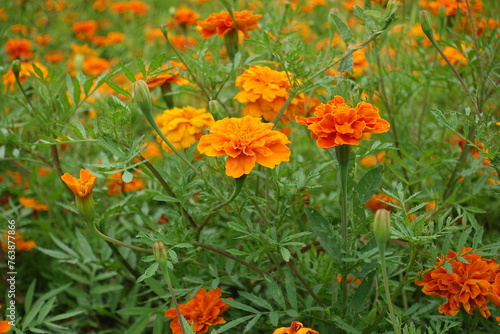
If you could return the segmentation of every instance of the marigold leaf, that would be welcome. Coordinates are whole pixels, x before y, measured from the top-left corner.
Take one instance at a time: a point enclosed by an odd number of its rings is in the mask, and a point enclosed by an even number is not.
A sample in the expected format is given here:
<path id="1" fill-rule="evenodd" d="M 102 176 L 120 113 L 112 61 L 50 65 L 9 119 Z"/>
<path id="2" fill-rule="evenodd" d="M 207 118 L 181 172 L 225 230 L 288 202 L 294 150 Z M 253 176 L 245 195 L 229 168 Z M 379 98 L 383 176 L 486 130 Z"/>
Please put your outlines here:
<path id="1" fill-rule="evenodd" d="M 234 300 L 228 299 L 223 299 L 224 302 L 232 307 L 239 309 L 256 314 L 256 313 L 260 313 L 258 310 L 250 306 L 239 302 Z"/>
<path id="2" fill-rule="evenodd" d="M 160 67 L 164 61 L 166 56 L 165 54 L 160 54 L 162 55 L 157 56 L 150 64 L 148 68 L 148 74 L 154 71 Z"/>
<path id="3" fill-rule="evenodd" d="M 139 70 L 143 75 L 144 76 L 148 75 L 147 74 L 146 68 L 144 63 L 140 56 L 136 56 L 136 63 Z"/>
<path id="4" fill-rule="evenodd" d="M 354 44 L 355 42 L 353 39 L 352 31 L 350 29 L 347 25 L 348 24 L 344 23 L 342 19 L 336 15 L 332 13 L 330 16 L 333 20 L 335 24 L 341 35 L 342 40 L 347 44 Z"/>
<path id="5" fill-rule="evenodd" d="M 239 295 L 247 299 L 256 305 L 263 307 L 271 311 L 272 310 L 273 310 L 272 306 L 264 299 L 258 296 L 242 291 L 238 291 Z"/>
<path id="6" fill-rule="evenodd" d="M 245 333 L 249 331 L 257 322 L 260 319 L 261 315 L 262 314 L 257 314 L 253 319 L 248 322 L 244 329 L 243 333 Z"/>
<path id="7" fill-rule="evenodd" d="M 249 315 L 251 316 L 247 316 L 236 319 L 225 324 L 219 328 L 217 329 L 217 333 L 222 333 L 241 324 L 254 317 L 256 315 Z"/>
<path id="8" fill-rule="evenodd" d="M 151 265 L 151 266 L 147 268 L 144 274 L 140 276 L 137 280 L 137 283 L 141 282 L 146 279 L 151 277 L 157 271 L 158 267 L 158 263 L 156 262 Z"/>
<path id="9" fill-rule="evenodd" d="M 105 83 L 116 92 L 121 94 L 127 97 L 132 98 L 132 95 L 127 91 L 122 88 L 115 83 L 109 80 L 104 80 Z"/>
<path id="10" fill-rule="evenodd" d="M 357 194 L 360 204 L 364 204 L 371 198 L 375 191 L 380 185 L 382 178 L 382 172 L 384 167 L 380 165 L 366 172 L 355 187 L 355 193 Z"/>
<path id="11" fill-rule="evenodd" d="M 294 275 L 289 271 L 287 271 L 285 277 L 285 287 L 288 301 L 289 301 L 292 308 L 297 309 L 298 309 L 297 298 L 297 294 Z"/>

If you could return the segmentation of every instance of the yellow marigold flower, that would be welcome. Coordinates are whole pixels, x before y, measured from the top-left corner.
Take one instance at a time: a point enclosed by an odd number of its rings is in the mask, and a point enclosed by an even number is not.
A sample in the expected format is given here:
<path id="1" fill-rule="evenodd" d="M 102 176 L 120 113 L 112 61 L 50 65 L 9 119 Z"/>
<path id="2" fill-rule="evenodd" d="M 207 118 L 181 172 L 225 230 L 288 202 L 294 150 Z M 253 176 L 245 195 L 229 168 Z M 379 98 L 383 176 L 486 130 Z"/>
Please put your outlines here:
<path id="1" fill-rule="evenodd" d="M 207 292 L 205 289 L 201 288 L 191 300 L 184 304 L 180 304 L 179 307 L 180 312 L 190 325 L 192 330 L 197 333 L 208 333 L 209 327 L 220 324 L 226 323 L 225 319 L 219 315 L 223 313 L 230 307 L 220 299 L 222 292 L 220 288 L 213 289 Z M 181 334 L 182 332 L 177 313 L 174 307 L 165 312 L 165 317 L 172 319 L 170 324 L 173 334 Z"/>
<path id="2" fill-rule="evenodd" d="M 92 174 L 89 170 L 81 169 L 80 172 L 80 178 L 77 179 L 68 173 L 66 173 L 60 177 L 64 182 L 72 191 L 76 197 L 85 198 L 91 195 L 96 178 L 96 176 Z"/>
<path id="3" fill-rule="evenodd" d="M 318 332 L 310 328 L 305 328 L 302 323 L 297 321 L 293 321 L 290 326 L 291 327 L 284 327 L 276 329 L 273 333 L 274 334 L 319 334 Z"/>
<path id="4" fill-rule="evenodd" d="M 273 130 L 273 123 L 263 123 L 257 118 L 246 116 L 242 118 L 225 118 L 216 122 L 212 127 L 209 134 L 201 137 L 197 147 L 200 153 L 210 156 L 228 156 L 226 162 L 226 174 L 231 177 L 238 178 L 245 174 L 249 174 L 257 163 L 265 167 L 272 168 L 284 161 L 289 161 L 290 149 L 285 145 L 290 142 L 284 133 Z"/>
<path id="5" fill-rule="evenodd" d="M 32 198 L 24 197 L 20 197 L 18 202 L 26 208 L 33 208 L 34 211 L 48 211 L 48 206 L 44 203 L 38 200 Z"/>
<path id="6" fill-rule="evenodd" d="M 220 11 L 222 12 L 210 14 L 208 18 L 202 21 L 197 21 L 198 26 L 198 30 L 201 34 L 201 38 L 208 38 L 216 34 L 219 36 L 223 36 L 235 29 L 233 20 L 229 12 L 225 11 Z M 243 32 L 244 36 L 248 38 L 250 37 L 248 31 L 258 29 L 259 27 L 257 21 L 263 16 L 259 14 L 255 15 L 250 10 L 245 10 L 240 12 L 236 11 L 232 11 L 237 25 L 238 30 Z"/>
<path id="7" fill-rule="evenodd" d="M 321 104 L 317 106 L 314 113 L 315 117 L 306 118 L 302 117 L 296 117 L 297 123 L 307 126 L 311 133 L 311 137 L 316 140 L 319 147 L 325 149 L 345 144 L 350 145 L 358 145 L 360 141 L 365 133 L 380 133 L 387 132 L 390 127 L 389 123 L 379 116 L 379 110 L 370 104 L 365 102 L 360 102 L 353 108 L 344 103 L 344 99 L 340 96 L 336 96 L 326 104 Z"/>
<path id="8" fill-rule="evenodd" d="M 43 65 L 37 62 L 21 62 L 21 68 L 19 74 L 19 79 L 22 84 L 29 78 L 34 76 L 38 77 L 33 66 L 34 65 L 39 68 L 42 72 L 45 79 L 48 73 L 48 69 Z M 13 92 L 16 82 L 15 76 L 11 68 L 2 77 L 3 84 L 7 87 L 9 91 Z"/>
<path id="9" fill-rule="evenodd" d="M 476 307 L 484 318 L 488 318 L 492 315 L 488 308 L 487 302 L 488 300 L 498 307 L 500 307 L 500 267 L 495 259 L 483 259 L 479 254 L 471 253 L 461 256 L 469 263 L 464 263 L 458 259 L 450 260 L 457 256 L 471 251 L 473 249 L 464 247 L 459 254 L 450 250 L 446 258 L 442 256 L 437 260 L 434 266 L 439 268 L 426 272 L 422 281 L 415 281 L 416 284 L 423 287 L 422 291 L 429 296 L 436 296 L 445 297 L 447 301 L 438 308 L 439 312 L 449 316 L 453 316 L 457 314 L 462 306 L 467 313 L 472 314 Z M 452 268 L 451 274 L 442 265 L 445 261 L 449 262 Z"/>
<path id="10" fill-rule="evenodd" d="M 182 108 L 176 108 L 165 110 L 162 114 L 158 115 L 155 119 L 160 129 L 170 142 L 174 145 L 176 149 L 183 149 L 188 148 L 205 134 L 203 130 L 209 129 L 213 125 L 215 121 L 212 115 L 207 112 L 205 108 L 197 109 L 191 106 L 187 106 Z M 157 141 L 161 143 L 162 147 L 165 151 L 173 153 L 166 143 L 162 140 L 160 136 L 157 136 Z"/>
<path id="11" fill-rule="evenodd" d="M 243 111 L 243 115 L 249 115 L 253 117 L 262 117 L 267 121 L 272 121 L 278 114 L 288 97 L 291 86 L 287 75 L 285 71 L 276 71 L 268 67 L 256 66 L 252 66 L 243 72 L 236 80 L 236 86 L 241 87 L 239 93 L 233 98 L 242 103 L 247 103 Z M 301 94 L 291 101 L 280 122 L 287 123 L 296 116 L 305 115 L 305 95 Z"/>

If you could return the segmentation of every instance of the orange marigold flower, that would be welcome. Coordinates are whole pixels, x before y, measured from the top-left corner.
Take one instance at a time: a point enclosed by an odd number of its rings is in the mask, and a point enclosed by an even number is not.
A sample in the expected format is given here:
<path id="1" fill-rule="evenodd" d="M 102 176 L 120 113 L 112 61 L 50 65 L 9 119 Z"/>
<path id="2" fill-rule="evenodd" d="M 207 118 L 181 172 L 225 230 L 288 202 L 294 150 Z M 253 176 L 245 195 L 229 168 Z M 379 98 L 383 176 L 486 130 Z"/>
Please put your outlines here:
<path id="1" fill-rule="evenodd" d="M 32 48 L 32 44 L 30 40 L 26 39 L 19 39 L 9 39 L 5 44 L 4 48 L 6 53 L 9 54 L 11 60 L 19 58 L 25 58 L 30 59 L 33 55 Z"/>
<path id="2" fill-rule="evenodd" d="M 228 155 L 226 162 L 226 174 L 231 177 L 238 178 L 245 174 L 249 174 L 257 163 L 265 167 L 272 168 L 284 161 L 289 161 L 290 149 L 285 145 L 290 142 L 284 134 L 278 131 L 272 130 L 274 124 L 270 123 L 263 123 L 257 118 L 246 116 L 242 118 L 225 118 L 216 122 L 212 127 L 209 134 L 201 137 L 197 147 L 200 153 L 210 156 L 223 156 Z"/>
<path id="3" fill-rule="evenodd" d="M 289 327 L 284 327 L 276 329 L 273 333 L 274 334 L 319 334 L 317 331 L 310 328 L 305 328 L 302 323 L 297 321 L 293 321 Z"/>
<path id="4" fill-rule="evenodd" d="M 271 68 L 259 66 L 251 66 L 240 75 L 236 80 L 236 86 L 241 87 L 239 93 L 233 98 L 242 103 L 247 103 L 243 111 L 243 115 L 249 115 L 253 117 L 262 117 L 267 121 L 272 121 L 277 116 L 288 97 L 291 86 L 286 72 L 272 70 Z M 304 94 L 301 94 L 293 99 L 281 119 L 281 122 L 286 123 L 290 121 L 296 116 L 305 115 L 305 104 L 306 98 Z"/>
<path id="5" fill-rule="evenodd" d="M 208 332 L 210 326 L 227 323 L 220 315 L 230 307 L 220 299 L 222 292 L 220 288 L 213 289 L 207 292 L 205 289 L 201 288 L 191 300 L 184 304 L 179 304 L 179 311 L 191 326 L 192 330 L 199 334 Z M 173 334 L 181 334 L 182 332 L 177 314 L 177 313 L 174 307 L 165 312 L 165 317 L 172 319 L 170 324 Z"/>
<path id="6" fill-rule="evenodd" d="M 350 145 L 358 145 L 364 133 L 378 133 L 387 132 L 390 126 L 388 122 L 380 118 L 378 109 L 370 104 L 365 102 L 361 102 L 357 104 L 356 108 L 352 108 L 344 103 L 344 98 L 335 95 L 334 99 L 325 104 L 321 104 L 315 108 L 314 117 L 307 118 L 301 117 L 296 117 L 297 123 L 307 126 L 311 133 L 311 137 L 316 140 L 318 146 L 325 149 L 345 144 Z"/>
<path id="7" fill-rule="evenodd" d="M 462 51 L 456 49 L 456 48 L 450 46 L 446 46 L 443 48 L 443 52 L 451 63 L 456 66 L 457 65 L 465 65 L 469 62 L 465 56 Z M 440 60 L 441 65 L 447 65 L 446 61 L 442 58 Z"/>
<path id="8" fill-rule="evenodd" d="M 138 15 L 144 15 L 149 10 L 150 6 L 147 4 L 141 1 L 130 1 L 129 4 L 129 8 L 131 13 Z"/>
<path id="9" fill-rule="evenodd" d="M 32 198 L 24 197 L 20 197 L 18 202 L 26 208 L 33 208 L 34 211 L 47 211 L 49 210 L 48 206 L 44 203 L 38 200 Z"/>
<path id="10" fill-rule="evenodd" d="M 22 240 L 24 239 L 24 235 L 23 233 L 19 233 L 17 229 L 15 231 L 14 240 L 15 248 L 20 251 L 28 251 L 32 249 L 36 246 L 36 244 L 34 240 Z M 8 250 L 9 240 L 12 241 L 12 236 L 11 232 L 6 230 L 2 235 L 2 238 L 0 238 L 0 245 L 3 249 Z"/>
<path id="11" fill-rule="evenodd" d="M 96 31 L 97 33 L 98 26 L 97 22 L 92 20 L 88 20 L 90 21 L 81 21 L 73 23 L 72 28 L 73 32 L 79 40 L 91 40 L 94 38 Z"/>
<path id="12" fill-rule="evenodd" d="M 43 75 L 43 78 L 46 78 L 48 73 L 48 69 L 43 65 L 39 63 L 35 62 L 21 62 L 21 69 L 19 75 L 19 79 L 21 83 L 24 83 L 28 78 L 33 77 L 38 77 L 33 66 L 34 65 L 40 69 Z M 9 91 L 13 91 L 16 84 L 15 76 L 11 68 L 9 68 L 8 72 L 2 76 L 3 85 L 7 87 Z"/>
<path id="13" fill-rule="evenodd" d="M 35 36 L 35 41 L 38 45 L 42 46 L 46 45 L 51 42 L 52 37 L 50 35 L 44 34 L 45 35 L 41 35 Z"/>
<path id="14" fill-rule="evenodd" d="M 108 186 L 107 195 L 119 196 L 121 190 L 122 193 L 145 189 L 145 186 L 141 179 L 137 177 L 137 174 L 135 174 L 133 179 L 130 183 L 123 182 L 122 177 L 122 172 L 119 172 L 112 174 L 106 182 L 107 187 Z"/>
<path id="15" fill-rule="evenodd" d="M 362 158 L 360 161 L 361 164 L 366 167 L 373 167 L 384 163 L 384 159 L 386 152 L 385 154 L 384 150 L 373 155 L 369 155 Z"/>
<path id="16" fill-rule="evenodd" d="M 185 6 L 181 6 L 175 11 L 174 18 L 176 22 L 179 26 L 189 26 L 197 23 L 197 22 L 199 18 L 199 14 L 195 11 Z"/>
<path id="17" fill-rule="evenodd" d="M 180 77 L 179 78 L 180 70 L 185 70 L 186 68 L 182 62 L 171 61 L 150 73 L 147 77 L 143 79 L 142 72 L 135 76 L 137 80 L 142 79 L 146 82 L 150 90 L 151 91 L 168 83 L 176 83 L 180 85 L 184 85 L 189 83 L 189 81 Z"/>
<path id="18" fill-rule="evenodd" d="M 483 259 L 479 254 L 473 253 L 462 255 L 473 249 L 464 247 L 459 255 L 451 250 L 446 257 L 442 256 L 437 260 L 434 266 L 440 266 L 437 268 L 426 272 L 422 281 L 418 280 L 414 283 L 423 287 L 422 291 L 429 296 L 436 296 L 445 297 L 447 301 L 438 308 L 439 312 L 450 316 L 458 314 L 461 305 L 467 313 L 472 314 L 476 307 L 484 318 L 489 318 L 491 314 L 488 308 L 487 302 L 488 300 L 500 308 L 500 267 L 495 259 Z M 448 272 L 443 265 L 446 260 L 451 266 L 453 272 Z M 460 255 L 469 263 L 462 262 L 458 259 L 452 259 Z"/>
<path id="19" fill-rule="evenodd" d="M 4 321 L 0 321 L 0 333 L 6 333 L 10 331 L 11 327 L 10 322 L 5 320 Z"/>
<path id="20" fill-rule="evenodd" d="M 388 211 L 392 211 L 396 209 L 392 206 L 388 204 L 384 203 L 385 202 L 395 204 L 399 204 L 400 202 L 394 199 L 387 195 L 383 194 L 374 194 L 364 205 L 374 213 L 379 209 L 384 209 Z"/>
<path id="21" fill-rule="evenodd" d="M 434 14 L 438 14 L 441 6 L 445 7 L 446 15 L 449 16 L 455 16 L 459 10 L 462 15 L 468 15 L 467 5 L 465 1 L 449 0 L 434 0 L 436 1 L 428 0 L 421 0 L 420 3 L 421 7 L 431 10 Z M 483 5 L 481 0 L 468 0 L 471 7 L 471 11 L 478 13 L 482 12 Z"/>
<path id="22" fill-rule="evenodd" d="M 196 41 L 197 40 L 192 37 L 187 37 L 183 35 L 177 35 L 179 36 L 174 36 L 170 37 L 169 35 L 169 39 L 173 46 L 177 49 L 184 51 L 188 48 L 193 46 L 196 45 Z"/>
<path id="23" fill-rule="evenodd" d="M 6 9 L 2 7 L 1 9 L 0 7 L 0 21 L 6 21 L 8 20 L 8 16 L 5 10 Z"/>
<path id="24" fill-rule="evenodd" d="M 110 62 L 107 60 L 103 58 L 99 57 L 88 57 L 84 59 L 84 60 L 82 68 L 82 72 L 88 75 L 93 76 L 98 76 L 100 75 L 110 67 Z"/>
<path id="25" fill-rule="evenodd" d="M 165 136 L 174 145 L 176 149 L 181 149 L 188 148 L 205 134 L 203 130 L 207 130 L 213 125 L 215 121 L 212 115 L 207 112 L 205 108 L 197 109 L 191 106 L 187 106 L 182 108 L 175 108 L 163 111 L 163 114 L 156 116 L 155 120 Z M 162 147 L 165 151 L 173 153 L 166 143 L 162 140 L 160 136 L 157 136 L 157 141 L 162 143 Z"/>
<path id="26" fill-rule="evenodd" d="M 224 36 L 230 31 L 235 29 L 233 20 L 229 12 L 225 11 L 220 11 L 222 12 L 210 14 L 207 19 L 197 22 L 202 38 L 208 38 L 216 34 L 219 36 Z M 259 28 L 257 21 L 263 16 L 260 14 L 254 15 L 252 11 L 246 10 L 240 12 L 236 11 L 232 11 L 235 19 L 238 30 L 242 31 L 245 37 L 249 38 L 250 37 L 248 32 Z"/>
<path id="27" fill-rule="evenodd" d="M 89 170 L 81 169 L 80 172 L 80 178 L 77 179 L 68 173 L 66 173 L 60 177 L 70 189 L 71 189 L 75 196 L 82 198 L 85 198 L 91 195 L 92 191 L 96 178 L 96 176 L 92 174 Z"/>

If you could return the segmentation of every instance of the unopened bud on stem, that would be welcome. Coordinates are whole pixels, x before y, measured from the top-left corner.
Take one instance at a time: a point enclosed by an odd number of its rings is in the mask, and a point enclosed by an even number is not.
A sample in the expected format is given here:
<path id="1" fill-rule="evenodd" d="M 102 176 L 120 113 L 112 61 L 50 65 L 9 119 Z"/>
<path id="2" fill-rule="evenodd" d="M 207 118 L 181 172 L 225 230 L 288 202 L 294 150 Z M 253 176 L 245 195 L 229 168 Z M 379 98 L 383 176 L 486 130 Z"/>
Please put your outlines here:
<path id="1" fill-rule="evenodd" d="M 390 212 L 384 209 L 378 209 L 375 214 L 374 224 L 373 228 L 374 230 L 374 235 L 376 240 L 379 245 L 384 245 L 390 237 L 390 224 L 391 226 Z"/>
<path id="2" fill-rule="evenodd" d="M 434 40 L 433 29 L 432 24 L 432 20 L 429 13 L 425 10 L 421 10 L 419 14 L 419 17 L 422 30 L 428 38 L 432 41 Z"/>
<path id="3" fill-rule="evenodd" d="M 17 59 L 13 61 L 11 65 L 11 68 L 16 78 L 19 78 L 19 74 L 21 70 L 21 61 Z"/>
<path id="4" fill-rule="evenodd" d="M 158 264 L 162 265 L 166 264 L 167 260 L 167 255 L 163 242 L 159 241 L 153 245 L 153 252 L 158 263 Z"/>
<path id="5" fill-rule="evenodd" d="M 152 102 L 150 92 L 147 83 L 143 80 L 138 80 L 134 82 L 133 89 L 134 98 L 142 112 L 146 115 L 152 114 Z"/>

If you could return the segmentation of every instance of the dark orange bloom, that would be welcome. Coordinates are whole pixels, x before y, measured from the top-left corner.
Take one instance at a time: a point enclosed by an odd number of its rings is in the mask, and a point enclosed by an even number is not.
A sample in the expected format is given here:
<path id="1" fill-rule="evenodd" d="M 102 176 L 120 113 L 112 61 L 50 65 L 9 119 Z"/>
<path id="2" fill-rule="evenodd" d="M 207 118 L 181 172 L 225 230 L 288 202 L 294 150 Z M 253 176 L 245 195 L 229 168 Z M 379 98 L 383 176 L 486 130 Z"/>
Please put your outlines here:
<path id="1" fill-rule="evenodd" d="M 20 197 L 18 202 L 26 208 L 33 208 L 34 211 L 48 211 L 48 206 L 44 203 L 38 200 L 32 198 L 24 197 Z"/>
<path id="2" fill-rule="evenodd" d="M 174 15 L 174 18 L 176 22 L 179 26 L 189 26 L 197 23 L 197 22 L 199 18 L 199 14 L 195 11 L 185 6 L 181 6 L 181 7 L 177 9 Z"/>
<path id="3" fill-rule="evenodd" d="M 276 329 L 273 333 L 274 334 L 319 334 L 318 332 L 310 328 L 305 328 L 302 323 L 297 321 L 293 321 L 290 326 L 291 327 L 284 327 Z"/>
<path id="4" fill-rule="evenodd" d="M 41 71 L 43 75 L 43 78 L 46 78 L 48 73 L 48 69 L 43 65 L 39 63 L 35 62 L 21 62 L 21 69 L 19 75 L 19 79 L 21 83 L 24 83 L 28 78 L 33 77 L 38 77 L 34 69 L 33 65 L 37 66 Z M 11 68 L 2 76 L 2 81 L 4 85 L 9 91 L 13 91 L 16 84 L 15 76 Z"/>
<path id="5" fill-rule="evenodd" d="M 54 51 L 46 54 L 45 59 L 48 62 L 54 64 L 62 62 L 65 58 L 65 57 L 62 51 Z"/>
<path id="6" fill-rule="evenodd" d="M 307 118 L 301 117 L 296 117 L 297 123 L 307 126 L 311 133 L 311 137 L 317 141 L 317 145 L 322 148 L 329 148 L 346 144 L 349 145 L 358 145 L 364 133 L 378 133 L 387 132 L 390 126 L 388 122 L 380 118 L 378 109 L 370 104 L 365 102 L 361 102 L 357 104 L 356 108 L 352 108 L 344 103 L 344 98 L 335 95 L 334 99 L 325 104 L 321 104 L 315 108 L 314 117 Z"/>
<path id="7" fill-rule="evenodd" d="M 137 175 L 135 175 L 132 181 L 128 183 L 122 182 L 122 175 L 121 171 L 116 173 L 112 174 L 106 182 L 107 187 L 108 186 L 107 195 L 119 196 L 120 191 L 125 192 L 135 191 L 145 189 L 145 186 L 140 178 L 137 178 Z"/>
<path id="8" fill-rule="evenodd" d="M 230 307 L 220 299 L 222 293 L 220 288 L 213 289 L 207 292 L 205 289 L 201 288 L 193 298 L 185 304 L 180 304 L 179 307 L 180 312 L 186 320 L 191 326 L 192 330 L 199 334 L 208 332 L 210 326 L 227 323 L 220 315 Z M 172 308 L 165 312 L 165 317 L 172 319 L 170 324 L 173 334 L 180 334 L 182 333 L 178 317 L 175 308 Z"/>
<path id="9" fill-rule="evenodd" d="M 467 264 L 457 259 L 453 259 L 459 254 L 450 251 L 446 257 L 442 256 L 437 260 L 434 266 L 438 268 L 426 272 L 422 281 L 415 281 L 416 284 L 423 287 L 422 291 L 429 296 L 436 296 L 445 297 L 447 301 L 439 307 L 439 312 L 451 316 L 458 314 L 461 305 L 467 313 L 472 314 L 476 307 L 484 318 L 489 318 L 491 314 L 488 308 L 487 302 L 488 300 L 498 307 L 500 307 L 500 267 L 495 259 L 483 259 L 479 254 L 471 253 L 461 256 L 468 262 Z M 446 261 L 449 262 L 452 268 L 452 272 L 448 273 L 444 266 L 440 266 Z M 460 255 L 470 251 L 473 249 L 464 247 Z"/>
<path id="10" fill-rule="evenodd" d="M 381 151 L 373 155 L 369 155 L 362 158 L 360 162 L 363 166 L 368 167 L 373 167 L 384 163 L 385 152 Z"/>
<path id="11" fill-rule="evenodd" d="M 430 9 L 433 13 L 437 15 L 441 6 L 445 7 L 446 16 L 454 16 L 460 11 L 462 15 L 468 15 L 467 5 L 465 1 L 451 0 L 420 0 L 420 4 L 423 8 Z M 483 9 L 483 5 L 481 0 L 468 0 L 472 11 L 476 13 L 480 13 Z"/>
<path id="12" fill-rule="evenodd" d="M 92 40 L 94 37 L 97 31 L 98 27 L 98 25 L 96 21 L 91 20 L 89 21 L 81 21 L 73 23 L 72 28 L 73 32 L 79 40 Z"/>
<path id="13" fill-rule="evenodd" d="M 231 177 L 238 178 L 245 174 L 249 174 L 254 167 L 256 163 L 268 168 L 272 168 L 284 161 L 289 161 L 290 149 L 285 145 L 290 142 L 284 133 L 271 129 L 275 126 L 271 123 L 262 123 L 260 119 L 249 116 L 241 118 L 225 118 L 216 122 L 212 127 L 209 134 L 201 137 L 197 147 L 200 153 L 210 156 L 223 156 L 228 155 L 226 162 L 226 174 Z"/>
<path id="14" fill-rule="evenodd" d="M 94 76 L 98 76 L 108 69 L 109 69 L 110 65 L 109 61 L 103 58 L 99 57 L 89 57 L 84 60 L 82 68 L 82 72 L 88 75 Z"/>
<path id="15" fill-rule="evenodd" d="M 75 196 L 82 198 L 85 198 L 91 195 L 92 191 L 96 178 L 96 176 L 92 174 L 89 170 L 81 169 L 80 172 L 80 178 L 78 179 L 67 173 L 61 176 L 61 178 L 70 189 L 71 189 Z"/>
<path id="16" fill-rule="evenodd" d="M 110 8 L 111 8 L 111 11 L 117 13 L 121 14 L 128 13 L 132 13 L 136 15 L 143 15 L 149 10 L 150 6 L 147 4 L 141 1 L 131 1 L 127 2 L 121 2 L 113 3 Z"/>
<path id="17" fill-rule="evenodd" d="M 9 55 L 11 60 L 19 58 L 25 58 L 29 59 L 33 56 L 32 49 L 32 44 L 30 40 L 26 39 L 9 39 L 5 44 L 5 52 Z"/>
<path id="18" fill-rule="evenodd" d="M 390 204 L 383 203 L 386 202 L 395 204 L 399 204 L 400 202 L 394 199 L 387 195 L 383 194 L 374 194 L 370 199 L 369 201 L 364 204 L 367 208 L 368 208 L 374 213 L 379 209 L 384 209 L 388 211 L 392 211 L 395 209 L 394 207 L 389 205 Z M 381 202 L 380 200 L 385 201 Z"/>
<path id="19" fill-rule="evenodd" d="M 0 321 L 0 333 L 5 333 L 9 332 L 9 331 L 11 328 L 10 322 L 8 321 Z"/>
<path id="20" fill-rule="evenodd" d="M 222 12 L 210 14 L 208 18 L 202 21 L 197 22 L 202 38 L 208 38 L 216 34 L 219 36 L 224 36 L 230 31 L 235 29 L 233 20 L 229 12 L 225 11 L 220 11 Z M 259 28 L 257 21 L 263 16 L 261 14 L 253 15 L 253 11 L 245 10 L 240 12 L 232 11 L 237 25 L 238 30 L 242 31 L 245 37 L 249 38 L 250 37 L 248 32 Z"/>
<path id="21" fill-rule="evenodd" d="M 12 243 L 7 242 L 10 240 L 11 242 L 14 241 L 14 243 L 16 250 L 23 251 L 28 251 L 34 248 L 36 245 L 35 241 L 31 240 L 22 240 L 24 239 L 24 235 L 23 233 L 19 233 L 17 229 L 16 228 L 15 234 L 13 239 L 11 234 L 8 233 L 11 231 L 6 231 L 2 234 L 2 238 L 0 238 L 0 245 L 3 249 L 8 250 L 9 250 L 9 244 L 12 245 Z"/>
<path id="22" fill-rule="evenodd" d="M 196 41 L 197 40 L 192 37 L 187 37 L 183 35 L 180 35 L 176 36 L 168 37 L 173 46 L 177 49 L 184 51 L 188 48 L 193 46 L 196 45 Z"/>

